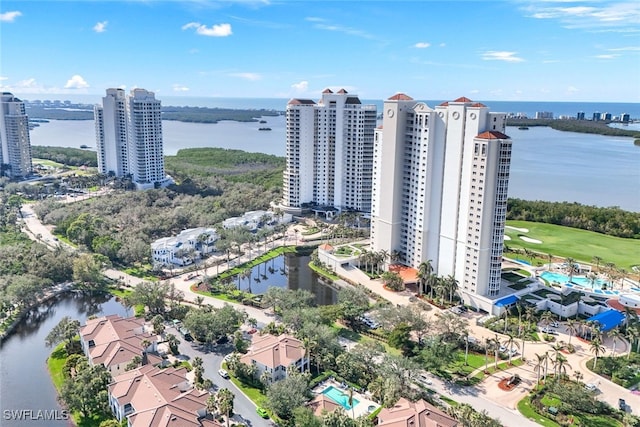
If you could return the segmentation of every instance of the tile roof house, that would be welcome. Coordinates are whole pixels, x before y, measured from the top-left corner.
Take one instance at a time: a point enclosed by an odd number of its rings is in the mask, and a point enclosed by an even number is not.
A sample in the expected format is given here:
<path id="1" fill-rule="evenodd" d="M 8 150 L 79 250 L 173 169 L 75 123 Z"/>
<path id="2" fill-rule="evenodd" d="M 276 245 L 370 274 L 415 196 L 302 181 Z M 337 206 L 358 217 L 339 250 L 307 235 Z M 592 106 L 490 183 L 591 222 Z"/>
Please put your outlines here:
<path id="1" fill-rule="evenodd" d="M 111 315 L 88 320 L 86 324 L 80 328 L 80 340 L 83 351 L 92 365 L 101 364 L 105 366 L 113 376 L 125 373 L 125 369 L 135 356 L 140 356 L 145 364 L 153 365 L 162 363 L 162 359 L 156 355 L 148 352 L 157 352 L 157 336 L 144 331 L 144 319 L 130 318 L 123 318 L 117 315 Z M 142 349 L 142 343 L 145 339 L 150 343 L 146 348 Z"/>
<path id="2" fill-rule="evenodd" d="M 287 375 L 287 368 L 291 366 L 301 372 L 309 363 L 309 359 L 305 354 L 305 350 L 301 341 L 289 335 L 284 334 L 279 336 L 268 335 L 254 335 L 248 353 L 243 355 L 239 361 L 248 365 L 254 364 L 257 368 L 256 377 L 261 378 L 265 371 L 269 374 L 272 382 L 285 378 Z"/>
<path id="3" fill-rule="evenodd" d="M 337 409 L 343 407 L 322 393 L 318 394 L 310 401 L 305 405 L 312 410 L 315 416 L 320 417 L 325 413 L 333 412 Z"/>
<path id="4" fill-rule="evenodd" d="M 186 368 L 170 368 L 163 370 L 147 365 L 124 373 L 115 377 L 113 383 L 108 386 L 109 404 L 114 414 L 119 421 L 128 416 L 128 427 L 163 427 L 167 426 L 202 427 L 214 427 L 222 426 L 210 417 L 206 418 L 207 414 L 206 403 L 209 396 L 208 392 L 192 388 L 185 376 Z"/>
<path id="5" fill-rule="evenodd" d="M 378 415 L 378 427 L 456 427 L 459 425 L 457 421 L 434 406 L 423 400 L 412 402 L 402 397 L 392 408 L 383 408 Z"/>

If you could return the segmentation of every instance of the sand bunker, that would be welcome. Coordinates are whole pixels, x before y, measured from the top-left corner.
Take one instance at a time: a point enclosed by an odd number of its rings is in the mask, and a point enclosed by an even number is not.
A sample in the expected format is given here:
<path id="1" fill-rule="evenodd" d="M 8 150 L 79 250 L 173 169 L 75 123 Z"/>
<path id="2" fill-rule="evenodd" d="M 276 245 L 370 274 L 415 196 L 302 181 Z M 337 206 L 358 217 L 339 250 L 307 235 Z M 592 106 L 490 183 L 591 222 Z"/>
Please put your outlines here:
<path id="1" fill-rule="evenodd" d="M 511 240 L 511 237 L 507 236 L 509 235 L 504 235 L 504 239 L 505 241 L 510 240 Z"/>
<path id="2" fill-rule="evenodd" d="M 530 238 L 525 236 L 519 236 L 520 239 L 528 243 L 541 244 L 542 242 L 542 241 L 535 239 Z"/>
<path id="3" fill-rule="evenodd" d="M 528 229 L 524 228 L 519 228 L 506 225 L 505 228 L 513 230 L 524 233 L 528 233 L 529 231 Z"/>

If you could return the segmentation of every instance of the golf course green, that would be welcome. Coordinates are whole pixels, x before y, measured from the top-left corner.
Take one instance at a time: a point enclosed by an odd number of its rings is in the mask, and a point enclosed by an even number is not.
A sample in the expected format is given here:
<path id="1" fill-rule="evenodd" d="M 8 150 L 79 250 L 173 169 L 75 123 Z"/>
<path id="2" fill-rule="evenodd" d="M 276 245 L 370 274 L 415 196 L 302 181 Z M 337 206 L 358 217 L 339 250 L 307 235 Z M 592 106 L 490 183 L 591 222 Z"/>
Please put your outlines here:
<path id="1" fill-rule="evenodd" d="M 507 227 L 504 234 L 510 238 L 510 240 L 505 239 L 505 245 L 511 248 L 523 248 L 542 253 L 564 258 L 570 257 L 583 262 L 591 263 L 595 255 L 601 259 L 600 264 L 613 263 L 618 267 L 630 271 L 631 266 L 640 264 L 640 240 L 620 238 L 574 228 L 542 223 L 523 221 L 506 221 Z M 542 243 L 536 243 L 532 241 L 539 241 Z"/>

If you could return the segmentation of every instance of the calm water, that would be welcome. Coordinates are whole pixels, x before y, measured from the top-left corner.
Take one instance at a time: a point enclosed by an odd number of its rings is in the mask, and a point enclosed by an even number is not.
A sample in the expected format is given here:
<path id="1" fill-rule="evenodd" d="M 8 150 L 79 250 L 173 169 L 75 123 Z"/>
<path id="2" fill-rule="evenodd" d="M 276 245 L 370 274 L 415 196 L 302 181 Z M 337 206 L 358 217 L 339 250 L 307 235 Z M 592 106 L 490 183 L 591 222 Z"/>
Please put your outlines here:
<path id="1" fill-rule="evenodd" d="M 253 267 L 249 276 L 240 279 L 236 277 L 233 282 L 242 290 L 256 294 L 264 294 L 269 287 L 287 287 L 292 290 L 303 289 L 312 292 L 316 297 L 316 305 L 329 305 L 337 303 L 337 292 L 325 282 L 323 278 L 308 267 L 310 257 L 288 253 L 277 257 L 260 265 Z"/>
<path id="2" fill-rule="evenodd" d="M 528 130 L 520 130 L 515 127 L 508 127 L 507 132 L 514 142 L 509 190 L 509 197 L 555 201 L 567 201 L 600 206 L 619 206 L 625 210 L 640 211 L 640 147 L 634 145 L 631 138 L 611 137 L 558 131 L 543 127 L 532 127 Z M 175 155 L 179 149 L 194 147 L 222 147 L 285 156 L 285 141 L 284 116 L 264 117 L 268 124 L 231 122 L 227 121 L 216 124 L 202 124 L 171 121 L 162 121 L 166 155 Z M 82 145 L 96 146 L 93 121 L 52 121 L 35 128 L 31 133 L 32 144 L 73 147 L 78 148 Z M 273 131 L 257 131 L 262 126 L 272 127 Z"/>
<path id="3" fill-rule="evenodd" d="M 45 337 L 65 315 L 78 320 L 83 324 L 89 316 L 117 314 L 124 317 L 133 314 L 111 296 L 92 296 L 74 293 L 58 297 L 34 311 L 0 347 L 0 418 L 5 410 L 51 410 L 60 409 L 57 400 L 57 394 L 48 373 L 46 361 L 52 349 L 45 347 Z M 251 282 L 247 279 L 241 282 L 241 289 L 248 290 L 251 285 L 251 291 L 257 294 L 265 292 L 268 286 L 288 287 L 290 289 L 305 289 L 315 294 L 317 304 L 326 305 L 335 303 L 337 299 L 336 291 L 323 282 L 321 278 L 308 267 L 309 256 L 298 256 L 294 254 L 286 254 L 253 268 Z M 10 421 L 1 419 L 0 426 L 30 426 L 65 427 L 71 425 L 68 421 Z M 253 278 L 258 278 L 260 283 L 256 282 Z"/>
<path id="4" fill-rule="evenodd" d="M 46 360 L 52 350 L 45 345 L 45 338 L 54 326 L 66 315 L 78 320 L 83 324 L 89 316 L 116 314 L 127 316 L 126 309 L 111 296 L 93 296 L 78 294 L 67 294 L 53 300 L 34 311 L 2 345 L 0 349 L 0 411 L 9 410 L 52 410 L 61 409 L 57 401 L 57 395 L 47 369 Z M 65 427 L 73 424 L 68 421 L 37 421 L 13 421 L 3 419 L 0 422 L 2 426 L 30 426 Z"/>

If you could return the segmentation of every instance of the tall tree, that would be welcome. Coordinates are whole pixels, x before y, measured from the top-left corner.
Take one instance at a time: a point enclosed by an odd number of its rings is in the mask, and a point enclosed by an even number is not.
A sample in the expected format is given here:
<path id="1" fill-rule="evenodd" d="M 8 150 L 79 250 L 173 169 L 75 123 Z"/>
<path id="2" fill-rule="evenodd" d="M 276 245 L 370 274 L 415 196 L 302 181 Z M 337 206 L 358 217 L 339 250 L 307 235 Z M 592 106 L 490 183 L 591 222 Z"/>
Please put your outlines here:
<path id="1" fill-rule="evenodd" d="M 63 341 L 66 341 L 65 346 L 68 354 L 70 354 L 73 347 L 73 339 L 78 335 L 80 326 L 80 321 L 71 319 L 69 316 L 65 316 L 60 321 L 49 333 L 45 338 L 45 342 L 48 347 L 54 346 Z"/>
<path id="2" fill-rule="evenodd" d="M 234 405 L 234 400 L 235 396 L 228 388 L 223 388 L 217 392 L 216 397 L 216 406 L 218 410 L 221 413 L 225 415 L 226 422 L 226 426 L 229 427 L 230 423 L 230 416 L 233 411 Z"/>

